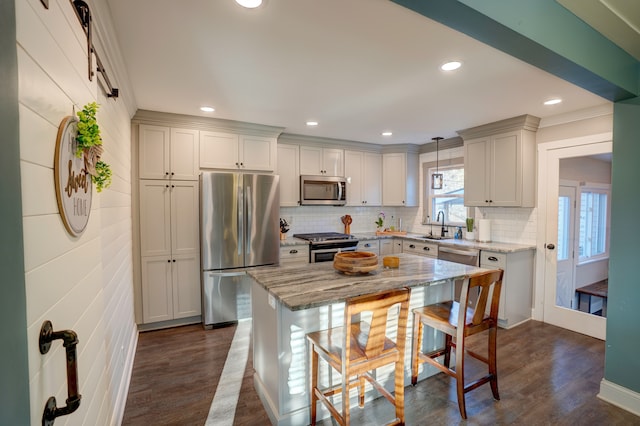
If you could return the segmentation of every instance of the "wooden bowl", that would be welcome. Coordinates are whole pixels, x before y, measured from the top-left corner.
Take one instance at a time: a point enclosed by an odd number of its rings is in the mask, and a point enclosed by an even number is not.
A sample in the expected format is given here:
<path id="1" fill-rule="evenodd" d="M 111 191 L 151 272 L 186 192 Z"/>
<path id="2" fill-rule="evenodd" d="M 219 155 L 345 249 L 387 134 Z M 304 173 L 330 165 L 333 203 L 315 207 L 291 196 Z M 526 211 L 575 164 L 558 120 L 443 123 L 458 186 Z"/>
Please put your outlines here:
<path id="1" fill-rule="evenodd" d="M 395 256 L 385 256 L 383 259 L 383 266 L 389 268 L 398 268 L 399 266 L 400 261 L 399 257 Z"/>
<path id="2" fill-rule="evenodd" d="M 333 268 L 346 274 L 366 274 L 378 268 L 378 259 L 376 253 L 366 252 L 339 252 L 334 257 Z"/>

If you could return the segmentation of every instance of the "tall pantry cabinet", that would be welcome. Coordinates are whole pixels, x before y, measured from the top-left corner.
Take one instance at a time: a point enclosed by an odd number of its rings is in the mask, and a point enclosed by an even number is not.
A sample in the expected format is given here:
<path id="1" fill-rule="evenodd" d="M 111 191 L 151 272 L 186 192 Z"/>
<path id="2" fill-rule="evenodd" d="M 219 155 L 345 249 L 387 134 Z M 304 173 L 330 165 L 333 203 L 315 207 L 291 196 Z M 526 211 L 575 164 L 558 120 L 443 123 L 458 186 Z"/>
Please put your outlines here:
<path id="1" fill-rule="evenodd" d="M 201 312 L 199 241 L 199 203 L 198 176 L 199 130 L 140 124 L 138 132 L 138 150 L 140 259 L 142 320 L 144 324 L 199 316 Z"/>

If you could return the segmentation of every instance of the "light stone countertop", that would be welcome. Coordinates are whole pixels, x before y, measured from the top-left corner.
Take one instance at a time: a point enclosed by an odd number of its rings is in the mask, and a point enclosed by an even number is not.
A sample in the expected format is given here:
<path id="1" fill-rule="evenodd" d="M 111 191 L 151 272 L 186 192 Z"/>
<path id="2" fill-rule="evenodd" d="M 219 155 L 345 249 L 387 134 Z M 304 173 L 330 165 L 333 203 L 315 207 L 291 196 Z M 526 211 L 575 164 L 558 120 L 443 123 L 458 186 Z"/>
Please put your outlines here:
<path id="1" fill-rule="evenodd" d="M 535 245 L 528 245 L 512 243 L 494 242 L 488 242 L 484 243 L 476 241 L 464 240 L 457 240 L 453 238 L 442 240 L 434 240 L 420 237 L 425 234 L 406 233 L 408 235 L 401 235 L 377 236 L 374 231 L 370 233 L 354 233 L 353 235 L 361 241 L 388 238 L 396 238 L 420 242 L 434 243 L 440 246 L 476 248 L 477 249 L 505 253 L 532 250 L 536 249 Z"/>
<path id="2" fill-rule="evenodd" d="M 378 269 L 366 275 L 347 275 L 334 270 L 332 262 L 326 262 L 297 265 L 266 267 L 251 270 L 247 273 L 289 309 L 294 311 L 343 302 L 348 298 L 394 288 L 424 286 L 439 284 L 451 279 L 461 278 L 466 275 L 487 270 L 481 268 L 408 254 L 398 254 L 401 266 L 395 270 L 382 267 L 382 257 L 379 257 Z"/>
<path id="3" fill-rule="evenodd" d="M 374 231 L 369 233 L 353 233 L 353 235 L 361 241 L 395 238 L 420 242 L 425 242 L 434 243 L 440 246 L 476 248 L 477 249 L 503 253 L 508 253 L 531 250 L 536 250 L 535 245 L 529 245 L 512 243 L 496 242 L 491 242 L 483 243 L 476 241 L 450 239 L 442 240 L 433 240 L 420 237 L 423 234 L 408 233 L 405 235 L 376 235 Z M 300 245 L 309 245 L 308 241 L 302 240 L 288 235 L 285 240 L 280 240 L 280 247 Z"/>

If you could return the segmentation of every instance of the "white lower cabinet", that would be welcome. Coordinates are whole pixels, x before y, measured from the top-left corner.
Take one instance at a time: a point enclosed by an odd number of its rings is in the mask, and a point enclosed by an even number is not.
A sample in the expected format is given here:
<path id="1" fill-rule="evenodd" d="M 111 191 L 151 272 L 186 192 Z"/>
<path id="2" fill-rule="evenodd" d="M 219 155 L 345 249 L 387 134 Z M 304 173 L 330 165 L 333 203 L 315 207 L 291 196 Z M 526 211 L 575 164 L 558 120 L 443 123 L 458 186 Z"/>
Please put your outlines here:
<path id="1" fill-rule="evenodd" d="M 201 314 L 200 270 L 198 226 L 199 222 L 198 193 L 198 183 L 191 181 L 175 181 L 141 180 L 140 185 L 140 231 L 143 322 L 148 323 L 197 316 Z"/>
<path id="2" fill-rule="evenodd" d="M 500 326 L 504 328 L 510 328 L 531 318 L 533 282 L 533 268 L 534 250 L 528 250 L 509 253 L 494 252 L 482 250 L 480 256 L 480 267 L 491 269 L 500 269 L 504 271 L 498 316 Z"/>
<path id="3" fill-rule="evenodd" d="M 280 246 L 280 264 L 284 266 L 288 265 L 309 263 L 309 247 L 307 243 L 302 245 L 284 246 Z"/>
<path id="4" fill-rule="evenodd" d="M 404 240 L 402 243 L 402 253 L 408 253 L 428 257 L 437 258 L 438 252 L 438 245 L 434 243 L 426 243 L 411 241 Z"/>
<path id="5" fill-rule="evenodd" d="M 358 251 L 362 251 L 371 252 L 377 255 L 381 255 L 380 246 L 380 241 L 376 239 L 372 240 L 367 240 L 359 241 L 357 248 Z"/>
<path id="6" fill-rule="evenodd" d="M 393 248 L 394 248 L 393 241 L 392 239 L 380 239 L 379 242 L 379 248 L 380 254 L 381 256 L 390 255 L 394 253 Z"/>

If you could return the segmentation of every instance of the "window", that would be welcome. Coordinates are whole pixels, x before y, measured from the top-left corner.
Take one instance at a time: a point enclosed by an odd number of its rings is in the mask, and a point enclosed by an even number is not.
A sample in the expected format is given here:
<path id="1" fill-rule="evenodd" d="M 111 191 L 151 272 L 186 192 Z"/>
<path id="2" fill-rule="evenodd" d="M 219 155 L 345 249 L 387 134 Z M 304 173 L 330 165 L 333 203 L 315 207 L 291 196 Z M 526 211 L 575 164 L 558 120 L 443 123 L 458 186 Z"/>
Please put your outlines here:
<path id="1" fill-rule="evenodd" d="M 446 223 L 464 225 L 467 214 L 466 208 L 464 205 L 464 166 L 460 164 L 443 167 L 439 167 L 438 172 L 443 174 L 443 185 L 442 189 L 431 189 L 431 175 L 436 172 L 436 167 L 429 168 L 425 178 L 425 194 L 428 198 L 428 211 L 424 212 L 431 217 L 423 222 L 436 222 L 438 212 L 444 212 Z"/>
<path id="2" fill-rule="evenodd" d="M 579 228 L 579 246 L 578 248 L 579 258 L 580 262 L 608 256 L 608 247 L 609 199 L 608 189 L 582 188 L 580 193 Z"/>

